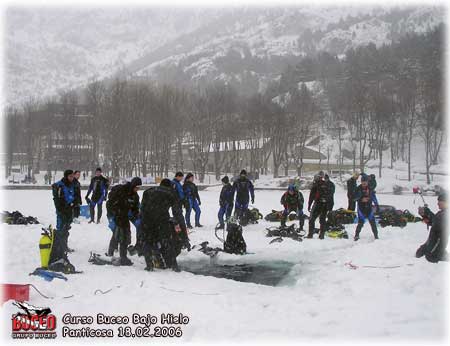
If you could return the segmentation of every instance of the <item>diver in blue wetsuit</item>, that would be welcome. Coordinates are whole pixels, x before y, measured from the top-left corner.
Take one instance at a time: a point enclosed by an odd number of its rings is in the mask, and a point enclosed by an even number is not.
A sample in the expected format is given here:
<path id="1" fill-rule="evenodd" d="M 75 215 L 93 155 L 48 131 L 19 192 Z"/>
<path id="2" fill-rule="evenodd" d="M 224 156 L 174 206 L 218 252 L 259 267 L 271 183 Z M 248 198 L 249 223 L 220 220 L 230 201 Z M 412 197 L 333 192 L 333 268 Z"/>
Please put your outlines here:
<path id="1" fill-rule="evenodd" d="M 95 172 L 95 176 L 91 180 L 89 188 L 85 197 L 87 203 L 90 207 L 90 213 L 91 219 L 88 223 L 94 223 L 95 210 L 95 206 L 97 206 L 97 224 L 99 223 L 102 215 L 102 207 L 103 203 L 106 199 L 109 185 L 109 180 L 103 176 L 101 168 L 97 168 Z M 92 195 L 90 198 L 89 196 L 92 191 Z"/>
<path id="2" fill-rule="evenodd" d="M 359 235 L 364 224 L 367 219 L 371 226 L 375 239 L 378 239 L 378 233 L 372 206 L 373 204 L 376 208 L 377 212 L 379 212 L 379 207 L 375 192 L 369 187 L 369 179 L 367 175 L 362 175 L 361 180 L 361 184 L 357 188 L 354 195 L 354 199 L 357 203 L 358 223 L 355 234 L 354 239 L 355 241 L 359 240 Z"/>
<path id="3" fill-rule="evenodd" d="M 73 218 L 73 211 L 76 201 L 76 197 L 73 170 L 66 170 L 62 179 L 52 185 L 52 194 L 57 216 L 56 229 L 54 235 L 53 243 L 50 257 L 49 264 L 62 260 L 67 261 L 68 243 L 69 232 Z"/>
<path id="4" fill-rule="evenodd" d="M 224 176 L 221 181 L 222 181 L 223 185 L 220 195 L 219 202 L 220 208 L 218 214 L 219 224 L 218 229 L 224 229 L 225 225 L 224 220 L 224 216 L 226 216 L 226 221 L 230 218 L 232 213 L 234 200 L 234 190 L 232 186 L 229 181 L 229 176 Z"/>
<path id="5" fill-rule="evenodd" d="M 194 176 L 192 173 L 188 173 L 185 178 L 183 186 L 183 190 L 186 201 L 185 200 L 186 212 L 185 217 L 186 221 L 186 225 L 188 228 L 192 228 L 190 221 L 190 215 L 193 208 L 195 212 L 195 227 L 204 227 L 200 223 L 200 216 L 201 212 L 200 208 L 201 202 L 198 192 L 198 188 L 193 182 Z"/>

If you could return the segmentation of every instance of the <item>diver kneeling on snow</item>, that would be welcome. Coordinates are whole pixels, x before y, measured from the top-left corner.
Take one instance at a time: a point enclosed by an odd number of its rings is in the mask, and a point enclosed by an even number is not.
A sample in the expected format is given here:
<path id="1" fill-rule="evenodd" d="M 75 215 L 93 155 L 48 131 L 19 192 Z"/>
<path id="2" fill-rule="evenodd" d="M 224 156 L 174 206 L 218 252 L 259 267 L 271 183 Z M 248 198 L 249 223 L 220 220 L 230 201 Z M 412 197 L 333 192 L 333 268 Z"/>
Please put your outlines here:
<path id="1" fill-rule="evenodd" d="M 361 184 L 357 188 L 353 198 L 357 203 L 358 223 L 355 234 L 354 239 L 355 241 L 359 240 L 359 236 L 362 228 L 367 218 L 374 234 L 375 239 L 378 239 L 378 232 L 373 211 L 372 202 L 376 208 L 378 214 L 379 212 L 379 207 L 375 192 L 375 191 L 370 188 L 369 183 L 369 178 L 366 174 L 362 174 L 361 179 Z"/>
<path id="2" fill-rule="evenodd" d="M 137 217 L 139 213 L 139 197 L 137 192 L 143 181 L 138 177 L 134 177 L 131 181 L 124 184 L 114 186 L 110 191 L 108 200 L 106 204 L 107 210 L 107 216 L 110 224 L 113 224 L 113 234 L 109 244 L 108 255 L 113 256 L 115 250 L 119 245 L 120 265 L 132 265 L 133 263 L 127 256 L 127 248 L 131 241 L 131 236 L 129 216 L 130 212 Z"/>
<path id="3" fill-rule="evenodd" d="M 299 220 L 299 224 L 300 230 L 303 230 L 304 223 L 303 210 L 304 198 L 302 193 L 296 189 L 296 187 L 292 184 L 290 184 L 287 191 L 283 194 L 280 202 L 284 207 L 284 209 L 281 218 L 281 226 L 286 226 L 286 220 L 290 212 L 294 211 L 296 213 Z"/>
<path id="4" fill-rule="evenodd" d="M 434 215 L 427 207 L 423 208 L 419 208 L 419 213 L 423 218 L 424 221 L 431 227 L 427 241 L 417 249 L 416 254 L 417 259 L 423 256 L 430 262 L 435 263 L 442 261 L 448 261 L 448 254 L 446 250 L 448 242 L 448 226 L 446 223 L 447 211 L 447 195 L 443 193 L 438 196 L 438 205 L 439 211 Z"/>
<path id="5" fill-rule="evenodd" d="M 57 219 L 56 229 L 53 235 L 53 239 L 48 269 L 55 271 L 59 271 L 67 273 L 74 272 L 75 268 L 70 263 L 67 257 L 69 232 L 73 218 L 73 209 L 76 202 L 75 186 L 73 182 L 74 178 L 73 171 L 69 169 L 64 172 L 64 177 L 59 181 L 52 185 L 53 200 L 56 209 Z"/>
<path id="6" fill-rule="evenodd" d="M 155 266 L 162 269 L 171 268 L 175 271 L 180 271 L 176 259 L 180 253 L 182 248 L 187 248 L 189 252 L 191 247 L 189 241 L 185 221 L 182 212 L 180 202 L 170 180 L 168 179 L 163 179 L 158 187 L 153 187 L 146 190 L 143 195 L 141 206 L 141 230 L 144 241 L 143 251 L 146 263 L 146 270 L 151 272 Z M 169 209 L 172 209 L 173 219 L 170 218 Z"/>

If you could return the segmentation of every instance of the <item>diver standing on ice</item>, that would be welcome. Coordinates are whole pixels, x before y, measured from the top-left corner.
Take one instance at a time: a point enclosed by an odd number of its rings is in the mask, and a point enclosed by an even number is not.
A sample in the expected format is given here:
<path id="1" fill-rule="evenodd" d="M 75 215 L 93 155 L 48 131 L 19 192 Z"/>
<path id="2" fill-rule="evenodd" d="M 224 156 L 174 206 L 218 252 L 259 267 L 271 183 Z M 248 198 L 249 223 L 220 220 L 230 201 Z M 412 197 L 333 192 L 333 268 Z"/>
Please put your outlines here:
<path id="1" fill-rule="evenodd" d="M 139 214 L 139 197 L 137 192 L 143 181 L 139 177 L 135 177 L 128 183 L 114 186 L 109 195 L 109 198 L 106 205 L 108 218 L 114 225 L 113 234 L 110 241 L 108 252 L 108 256 L 113 256 L 114 251 L 119 245 L 120 265 L 133 265 L 132 261 L 127 256 L 127 246 L 131 243 L 130 216 L 135 220 Z"/>
<path id="2" fill-rule="evenodd" d="M 249 202 L 249 194 L 251 198 L 251 203 L 254 204 L 255 195 L 254 194 L 254 187 L 251 181 L 247 177 L 247 173 L 244 168 L 240 173 L 240 175 L 238 179 L 234 181 L 233 186 L 233 197 L 236 191 L 235 208 L 235 216 L 239 221 L 241 225 L 247 225 L 247 214 Z"/>
<path id="3" fill-rule="evenodd" d="M 103 176 L 101 168 L 97 168 L 95 172 L 95 176 L 91 180 L 87 193 L 85 197 L 87 204 L 90 205 L 90 213 L 91 219 L 88 223 L 94 223 L 95 210 L 95 206 L 97 206 L 97 223 L 99 225 L 102 214 L 102 206 L 107 197 L 107 193 L 109 185 L 109 180 Z M 92 192 L 91 198 L 88 197 Z"/>
<path id="4" fill-rule="evenodd" d="M 185 222 L 177 195 L 172 186 L 172 182 L 168 179 L 163 179 L 159 186 L 150 188 L 144 191 L 141 206 L 141 230 L 144 241 L 144 245 L 143 249 L 146 265 L 145 270 L 152 271 L 155 266 L 162 269 L 171 268 L 175 271 L 180 271 L 176 259 L 183 247 L 190 249 L 190 245 Z M 168 211 L 172 210 L 173 218 L 172 220 Z"/>
<path id="5" fill-rule="evenodd" d="M 358 222 L 354 238 L 355 241 L 359 240 L 359 236 L 366 219 L 368 220 L 372 229 L 375 239 L 378 239 L 378 232 L 377 227 L 375 222 L 375 218 L 372 206 L 372 202 L 374 204 L 378 214 L 379 212 L 379 208 L 378 201 L 376 197 L 375 191 L 370 188 L 369 183 L 369 177 L 365 174 L 361 174 L 361 184 L 358 186 L 354 195 L 354 200 L 357 202 Z"/>
<path id="6" fill-rule="evenodd" d="M 49 262 L 49 270 L 68 272 L 74 271 L 75 269 L 70 263 L 67 258 L 69 230 L 71 229 L 71 224 L 73 220 L 73 211 L 76 200 L 76 195 L 74 181 L 74 171 L 69 169 L 64 172 L 64 177 L 59 181 L 52 185 L 52 194 L 57 216 L 57 220 L 56 229 L 53 235 L 53 240 Z"/>
<path id="7" fill-rule="evenodd" d="M 315 221 L 319 216 L 320 227 L 319 239 L 323 239 L 326 231 L 326 221 L 327 213 L 329 209 L 331 192 L 330 189 L 330 184 L 324 180 L 324 172 L 320 171 L 318 175 L 314 179 L 313 185 L 310 192 L 308 204 L 308 211 L 310 211 L 309 228 L 307 238 L 313 238 Z"/>

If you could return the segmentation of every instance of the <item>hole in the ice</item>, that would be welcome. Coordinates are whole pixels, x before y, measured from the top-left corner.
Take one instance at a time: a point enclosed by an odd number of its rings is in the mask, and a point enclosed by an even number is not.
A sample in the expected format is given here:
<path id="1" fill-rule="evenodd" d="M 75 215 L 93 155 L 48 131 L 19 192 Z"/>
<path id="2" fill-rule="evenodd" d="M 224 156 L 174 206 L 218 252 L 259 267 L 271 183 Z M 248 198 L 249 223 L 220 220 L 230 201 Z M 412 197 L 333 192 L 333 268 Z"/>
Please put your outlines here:
<path id="1" fill-rule="evenodd" d="M 192 263 L 181 265 L 180 266 L 182 270 L 198 275 L 211 276 L 218 278 L 223 278 L 243 282 L 250 282 L 270 286 L 287 286 L 294 283 L 294 279 L 288 275 L 294 265 L 293 263 L 282 261 L 273 261 L 269 262 L 261 262 L 249 264 L 219 265 L 205 265 L 205 263 Z"/>

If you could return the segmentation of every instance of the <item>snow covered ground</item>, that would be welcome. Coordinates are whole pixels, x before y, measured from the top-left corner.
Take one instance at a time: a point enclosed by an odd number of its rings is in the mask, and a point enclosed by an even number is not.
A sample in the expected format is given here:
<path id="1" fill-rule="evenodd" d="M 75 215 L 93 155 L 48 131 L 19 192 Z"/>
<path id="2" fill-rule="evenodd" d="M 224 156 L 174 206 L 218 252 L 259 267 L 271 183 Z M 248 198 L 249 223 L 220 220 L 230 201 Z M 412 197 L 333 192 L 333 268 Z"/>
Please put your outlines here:
<path id="1" fill-rule="evenodd" d="M 228 341 L 319 341 L 326 342 L 367 341 L 395 343 L 408 340 L 423 343 L 444 341 L 447 336 L 448 285 L 445 279 L 448 275 L 448 263 L 429 264 L 425 259 L 416 259 L 414 255 L 417 248 L 427 237 L 426 227 L 422 223 L 410 224 L 405 228 L 380 228 L 380 240 L 374 241 L 369 225 L 365 226 L 358 242 L 348 239 L 306 239 L 300 243 L 289 239 L 270 245 L 264 228 L 272 224 L 265 221 L 245 227 L 244 234 L 250 255 L 241 256 L 218 253 L 217 264 L 249 264 L 264 261 L 286 261 L 294 265 L 284 281 L 275 287 L 191 274 L 187 272 L 157 271 L 150 273 L 144 272 L 144 259 L 133 257 L 134 265 L 130 267 L 94 266 L 87 262 L 90 251 L 105 252 L 111 235 L 104 216 L 101 225 L 88 225 L 86 221 L 72 227 L 69 243 L 75 251 L 70 257 L 71 261 L 83 274 L 69 276 L 69 281 L 56 280 L 49 282 L 28 274 L 40 265 L 38 244 L 40 236 L 40 226 L 1 226 L 3 271 L 1 282 L 33 284 L 45 294 L 55 298 L 47 301 L 32 290 L 30 300 L 33 305 L 50 307 L 59 320 L 67 311 L 74 315 L 94 315 L 99 313 L 130 316 L 134 313 L 158 315 L 162 313 L 182 313 L 190 317 L 189 325 L 183 326 L 183 341 L 205 342 Z M 23 214 L 36 216 L 44 225 L 56 223 L 50 191 L 20 191 L 2 191 L 2 210 L 20 210 Z M 213 246 L 222 246 L 214 235 L 220 187 L 211 187 L 201 192 L 203 228 L 195 230 L 190 236 L 192 246 L 206 240 Z M 262 191 L 256 191 L 256 205 L 265 216 L 272 209 L 281 209 L 279 202 L 281 191 Z M 398 196 L 383 194 L 379 196 L 380 204 L 390 204 L 416 213 L 420 201 L 409 194 Z M 209 257 L 197 251 L 181 253 L 179 263 L 185 267 L 192 265 L 211 266 Z M 0 311 L 5 322 L 18 310 L 8 301 Z M 346 206 L 345 190 L 337 188 L 335 208 Z M 436 196 L 424 196 L 432 210 L 437 211 Z M 3 335 L 10 340 L 10 328 L 8 323 L 3 323 Z M 352 237 L 356 225 L 348 225 L 347 230 Z M 350 261 L 359 267 L 355 271 L 345 264 Z M 63 324 L 58 323 L 58 339 L 61 340 L 61 328 Z M 361 266 L 400 267 L 392 268 L 369 268 Z M 110 292 L 104 294 L 94 293 L 97 289 Z M 304 191 L 306 199 L 309 191 Z"/>

